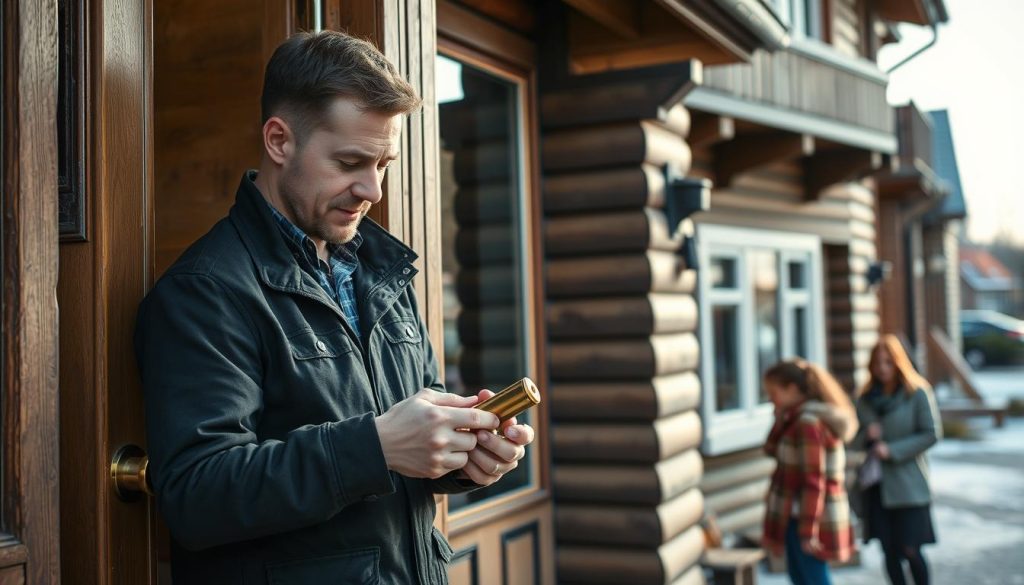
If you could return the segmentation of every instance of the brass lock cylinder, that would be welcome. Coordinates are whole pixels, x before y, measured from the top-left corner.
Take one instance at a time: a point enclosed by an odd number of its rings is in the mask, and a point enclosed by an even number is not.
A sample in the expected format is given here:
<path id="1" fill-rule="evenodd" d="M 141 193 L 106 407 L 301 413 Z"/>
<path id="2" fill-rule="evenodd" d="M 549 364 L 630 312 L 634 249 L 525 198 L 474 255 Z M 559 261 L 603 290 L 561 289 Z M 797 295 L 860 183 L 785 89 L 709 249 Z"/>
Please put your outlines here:
<path id="1" fill-rule="evenodd" d="M 518 415 L 541 402 L 540 392 L 534 382 L 528 378 L 524 378 L 505 388 L 490 398 L 479 404 L 475 407 L 495 414 L 502 423 Z"/>

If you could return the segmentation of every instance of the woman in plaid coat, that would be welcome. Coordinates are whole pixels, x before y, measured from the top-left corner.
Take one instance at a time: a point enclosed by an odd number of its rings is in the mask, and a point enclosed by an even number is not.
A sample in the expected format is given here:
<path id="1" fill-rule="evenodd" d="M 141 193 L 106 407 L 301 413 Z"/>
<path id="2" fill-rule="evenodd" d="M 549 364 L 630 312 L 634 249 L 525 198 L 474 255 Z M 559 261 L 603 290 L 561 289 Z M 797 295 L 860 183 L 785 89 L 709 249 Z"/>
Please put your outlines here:
<path id="1" fill-rule="evenodd" d="M 776 420 L 764 449 L 778 461 L 768 494 L 763 540 L 764 547 L 773 554 L 786 553 L 788 572 L 796 585 L 831 585 L 827 561 L 847 561 L 855 547 L 844 480 L 845 460 L 844 444 L 857 432 L 857 417 L 849 398 L 832 376 L 822 369 L 803 360 L 791 360 L 778 363 L 769 369 L 764 376 L 765 386 L 776 412 Z"/>

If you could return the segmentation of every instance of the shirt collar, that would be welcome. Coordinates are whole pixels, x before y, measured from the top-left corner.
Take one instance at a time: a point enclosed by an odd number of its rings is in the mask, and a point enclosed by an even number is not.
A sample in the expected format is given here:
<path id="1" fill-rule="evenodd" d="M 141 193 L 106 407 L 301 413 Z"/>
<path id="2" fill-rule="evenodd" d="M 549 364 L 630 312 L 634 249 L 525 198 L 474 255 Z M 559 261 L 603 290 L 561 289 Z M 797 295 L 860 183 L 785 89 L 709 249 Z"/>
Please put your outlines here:
<path id="1" fill-rule="evenodd" d="M 270 209 L 289 247 L 293 252 L 303 255 L 308 262 L 314 267 L 320 267 L 322 262 L 317 253 L 315 244 L 305 232 L 296 226 L 264 198 L 265 203 Z M 328 265 L 332 271 L 338 269 L 350 274 L 358 267 L 358 259 L 357 252 L 363 241 L 362 235 L 357 231 L 352 240 L 344 244 L 326 244 L 330 261 Z"/>

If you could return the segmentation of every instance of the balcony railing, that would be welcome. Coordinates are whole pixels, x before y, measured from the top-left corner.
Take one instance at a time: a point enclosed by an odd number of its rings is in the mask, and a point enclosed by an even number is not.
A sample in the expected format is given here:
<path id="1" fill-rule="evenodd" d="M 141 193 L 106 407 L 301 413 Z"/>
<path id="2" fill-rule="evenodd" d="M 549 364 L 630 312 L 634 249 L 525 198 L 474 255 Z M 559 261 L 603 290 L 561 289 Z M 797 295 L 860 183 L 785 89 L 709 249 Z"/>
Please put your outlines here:
<path id="1" fill-rule="evenodd" d="M 811 115 L 831 121 L 843 123 L 860 128 L 890 134 L 894 131 L 893 113 L 886 100 L 886 76 L 869 62 L 841 56 L 824 47 L 805 43 L 774 53 L 758 52 L 750 63 L 732 65 L 710 66 L 705 69 L 704 87 L 731 95 L 746 101 Z"/>
<path id="2" fill-rule="evenodd" d="M 933 136 L 932 124 L 928 116 L 919 110 L 912 102 L 896 109 L 897 129 L 899 141 L 899 167 L 908 171 L 916 170 L 923 173 L 930 173 L 933 167 L 933 156 L 932 152 Z"/>

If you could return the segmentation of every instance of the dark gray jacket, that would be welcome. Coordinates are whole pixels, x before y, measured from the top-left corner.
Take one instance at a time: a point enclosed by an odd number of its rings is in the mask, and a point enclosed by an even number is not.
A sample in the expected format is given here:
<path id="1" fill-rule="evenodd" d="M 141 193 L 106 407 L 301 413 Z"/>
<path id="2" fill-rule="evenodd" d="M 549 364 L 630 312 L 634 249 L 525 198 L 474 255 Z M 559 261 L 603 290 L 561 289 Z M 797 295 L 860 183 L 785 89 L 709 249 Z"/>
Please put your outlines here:
<path id="1" fill-rule="evenodd" d="M 881 494 L 884 507 L 892 508 L 925 505 L 931 503 L 931 493 L 928 480 L 928 467 L 925 452 L 941 438 L 942 428 L 933 393 L 928 389 L 920 389 L 911 393 L 901 390 L 895 393 L 884 412 L 877 412 L 871 405 L 867 396 L 862 396 L 857 402 L 856 407 L 860 424 L 860 429 L 852 444 L 853 448 L 862 449 L 866 447 L 866 430 L 871 423 L 878 422 L 882 429 L 882 439 L 890 450 L 890 459 L 882 462 Z"/>
<path id="2" fill-rule="evenodd" d="M 413 251 L 367 219 L 359 229 L 364 239 L 354 283 L 364 340 L 357 340 L 338 306 L 293 257 L 250 174 L 243 178 L 231 213 L 191 246 L 158 282 L 141 305 L 136 328 L 136 349 L 145 394 L 150 474 L 160 510 L 172 534 L 172 569 L 175 584 L 228 584 L 446 583 L 446 566 L 452 551 L 442 535 L 433 529 L 434 493 L 459 491 L 463 486 L 450 475 L 435 481 L 406 478 L 387 470 L 373 418 L 426 386 L 443 391 L 432 350 L 409 283 L 416 272 Z"/>

